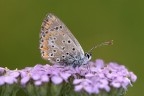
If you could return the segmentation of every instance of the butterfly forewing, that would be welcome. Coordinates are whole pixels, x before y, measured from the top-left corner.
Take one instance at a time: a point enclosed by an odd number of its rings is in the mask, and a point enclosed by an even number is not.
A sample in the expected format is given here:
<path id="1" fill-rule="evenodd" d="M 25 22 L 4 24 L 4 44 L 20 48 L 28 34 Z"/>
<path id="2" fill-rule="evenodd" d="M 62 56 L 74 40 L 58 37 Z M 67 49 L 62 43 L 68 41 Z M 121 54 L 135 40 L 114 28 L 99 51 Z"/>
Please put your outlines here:
<path id="1" fill-rule="evenodd" d="M 57 17 L 51 14 L 48 14 L 44 20 L 42 24 L 40 36 L 41 40 L 40 41 L 41 57 L 47 60 L 48 60 L 53 63 L 71 63 L 71 58 L 72 60 L 74 56 L 77 56 L 82 57 L 84 54 L 83 50 L 79 43 L 69 30 Z"/>

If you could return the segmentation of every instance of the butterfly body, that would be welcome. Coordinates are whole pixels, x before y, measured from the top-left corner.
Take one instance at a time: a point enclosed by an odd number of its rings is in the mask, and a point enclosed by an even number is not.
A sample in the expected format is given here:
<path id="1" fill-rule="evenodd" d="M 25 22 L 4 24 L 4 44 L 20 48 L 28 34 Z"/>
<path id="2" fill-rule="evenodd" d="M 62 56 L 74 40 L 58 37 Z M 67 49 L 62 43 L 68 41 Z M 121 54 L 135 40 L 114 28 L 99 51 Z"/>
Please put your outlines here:
<path id="1" fill-rule="evenodd" d="M 70 31 L 63 23 L 62 21 L 52 14 L 48 14 L 44 20 L 42 24 L 40 36 L 40 46 L 41 54 L 42 58 L 43 58 L 50 61 L 52 63 L 56 63 L 65 65 L 69 65 L 74 67 L 82 65 L 87 63 L 91 58 L 91 54 L 88 53 L 84 54 L 84 52 L 81 46 L 77 40 Z"/>

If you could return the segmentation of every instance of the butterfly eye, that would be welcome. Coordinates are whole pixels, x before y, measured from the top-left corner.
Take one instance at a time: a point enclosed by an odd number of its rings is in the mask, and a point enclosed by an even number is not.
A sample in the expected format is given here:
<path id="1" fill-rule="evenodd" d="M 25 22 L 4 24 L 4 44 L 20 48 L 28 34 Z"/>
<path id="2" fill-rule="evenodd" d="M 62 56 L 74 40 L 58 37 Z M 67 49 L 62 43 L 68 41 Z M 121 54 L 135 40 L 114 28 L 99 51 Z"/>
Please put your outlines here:
<path id="1" fill-rule="evenodd" d="M 89 59 L 91 57 L 91 53 L 85 53 L 85 56 Z"/>
<path id="2" fill-rule="evenodd" d="M 50 46 L 54 48 L 55 46 L 54 45 Z"/>

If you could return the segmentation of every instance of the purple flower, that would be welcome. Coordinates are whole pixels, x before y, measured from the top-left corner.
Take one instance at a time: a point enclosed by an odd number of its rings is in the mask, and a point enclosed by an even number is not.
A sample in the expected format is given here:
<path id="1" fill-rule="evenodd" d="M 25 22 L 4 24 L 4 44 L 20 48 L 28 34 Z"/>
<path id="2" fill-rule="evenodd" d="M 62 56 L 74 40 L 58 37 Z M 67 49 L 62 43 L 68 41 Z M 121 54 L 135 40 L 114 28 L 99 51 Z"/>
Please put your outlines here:
<path id="1" fill-rule="evenodd" d="M 51 81 L 55 84 L 59 84 L 63 82 L 63 81 L 68 82 L 68 80 L 72 73 L 71 70 L 68 69 L 70 68 L 59 65 L 54 65 L 49 69 L 48 73 L 51 78 Z"/>
<path id="2" fill-rule="evenodd" d="M 36 90 L 38 90 L 34 88 L 38 88 L 42 87 L 43 91 L 41 92 L 47 92 L 47 88 L 48 87 L 49 87 L 48 89 L 51 89 L 51 92 L 58 90 L 65 91 L 64 88 L 60 89 L 61 87 L 56 88 L 52 89 L 53 87 L 48 86 L 44 86 L 42 85 L 47 85 L 47 83 L 50 83 L 52 85 L 67 84 L 63 86 L 66 87 L 66 88 L 71 85 L 73 85 L 71 83 L 73 82 L 75 92 L 85 92 L 89 94 L 102 94 L 102 92 L 110 93 L 114 90 L 111 89 L 115 89 L 119 90 L 121 88 L 125 90 L 127 90 L 128 85 L 132 86 L 132 83 L 136 81 L 137 77 L 136 76 L 133 72 L 129 72 L 125 66 L 117 64 L 118 63 L 111 62 L 107 64 L 105 64 L 103 60 L 99 59 L 94 62 L 90 62 L 86 65 L 83 65 L 79 67 L 74 68 L 70 66 L 64 66 L 56 64 L 55 64 L 51 66 L 47 64 L 45 65 L 37 64 L 36 66 L 32 67 L 27 67 L 21 70 L 10 70 L 5 68 L 1 68 L 0 66 L 0 86 L 5 85 L 3 84 L 11 85 L 17 83 L 18 85 L 20 81 L 20 86 L 22 86 L 25 88 L 29 88 L 26 90 L 28 90 L 32 88 L 34 89 L 30 91 Z M 31 92 L 30 94 L 33 93 L 35 92 Z M 33 94 L 34 96 L 36 95 L 34 94 Z M 66 85 L 69 84 L 68 86 Z M 34 87 L 37 86 L 39 87 Z"/>
<path id="3" fill-rule="evenodd" d="M 2 69 L 4 73 L 3 72 L 3 76 L 0 76 L 0 85 L 7 84 L 11 84 L 9 85 L 16 83 L 17 83 L 18 79 L 17 79 L 20 74 L 18 70 L 12 70 L 6 69 Z"/>
<path id="4" fill-rule="evenodd" d="M 51 79 L 53 83 L 57 85 L 58 84 L 62 83 L 63 81 L 63 79 L 61 77 L 57 76 L 52 76 L 52 78 Z"/>
<path id="5" fill-rule="evenodd" d="M 21 78 L 21 83 L 24 87 L 29 81 L 30 83 L 30 80 L 34 80 L 33 81 L 35 85 L 40 85 L 45 82 L 49 82 L 49 79 L 48 74 L 46 70 L 43 65 L 37 64 L 39 65 L 34 66 L 33 68 L 31 67 L 27 67 L 19 72 L 21 72 L 21 76 L 22 80 Z"/>
<path id="6" fill-rule="evenodd" d="M 23 77 L 20 82 L 24 87 L 30 79 L 30 77 L 28 76 L 24 77 Z"/>
<path id="7" fill-rule="evenodd" d="M 75 91 L 81 91 L 82 89 L 86 91 L 91 94 L 92 92 L 93 94 L 93 85 L 91 80 L 87 79 L 75 79 L 73 82 L 73 84 L 77 85 L 75 87 Z"/>
<path id="8" fill-rule="evenodd" d="M 128 72 L 128 71 L 125 67 L 125 66 L 117 64 L 112 62 L 106 65 L 102 60 L 99 59 L 95 61 L 97 62 L 91 62 L 87 65 L 86 66 L 88 67 L 84 67 L 82 66 L 77 68 L 76 70 L 77 74 L 78 74 L 83 77 L 79 79 L 76 78 L 73 82 L 73 83 L 75 86 L 75 91 L 81 91 L 83 90 L 90 94 L 94 93 L 98 95 L 101 90 L 105 90 L 106 92 L 110 92 L 111 88 L 111 87 L 116 88 L 122 88 L 126 90 L 127 90 L 128 85 L 132 85 L 132 82 L 135 82 L 137 77 L 132 72 Z"/>
<path id="9" fill-rule="evenodd" d="M 51 81 L 53 84 L 57 85 L 63 83 L 61 82 L 65 82 L 69 83 L 69 78 L 74 78 L 73 83 L 75 87 L 75 91 L 77 91 L 79 92 L 83 90 L 88 93 L 91 94 L 98 94 L 102 91 L 100 90 L 105 90 L 106 92 L 110 92 L 112 87 L 115 88 L 122 88 L 126 90 L 128 85 L 132 85 L 132 82 L 135 82 L 137 78 L 136 77 L 134 74 L 134 73 L 128 71 L 125 67 L 125 66 L 117 64 L 117 63 L 110 62 L 110 63 L 106 65 L 103 60 L 102 60 L 99 59 L 94 62 L 89 62 L 89 64 L 80 66 L 80 67 L 73 68 L 69 66 L 64 66 L 58 65 L 56 64 L 52 66 L 48 65 L 41 65 L 39 64 L 34 67 L 28 67 L 22 70 L 21 73 L 21 83 L 22 85 L 26 85 L 30 80 L 33 80 L 33 82 L 36 86 L 40 86 L 44 83 Z"/>
<path id="10" fill-rule="evenodd" d="M 5 76 L 0 76 L 0 86 L 4 85 L 5 84 L 4 77 Z"/>
<path id="11" fill-rule="evenodd" d="M 33 83 L 37 86 L 38 86 L 42 85 L 42 81 L 38 80 Z"/>
<path id="12" fill-rule="evenodd" d="M 5 68 L 0 67 L 0 76 L 4 74 Z"/>
<path id="13" fill-rule="evenodd" d="M 132 72 L 129 72 L 129 76 L 131 81 L 134 82 L 137 80 L 137 76 Z"/>

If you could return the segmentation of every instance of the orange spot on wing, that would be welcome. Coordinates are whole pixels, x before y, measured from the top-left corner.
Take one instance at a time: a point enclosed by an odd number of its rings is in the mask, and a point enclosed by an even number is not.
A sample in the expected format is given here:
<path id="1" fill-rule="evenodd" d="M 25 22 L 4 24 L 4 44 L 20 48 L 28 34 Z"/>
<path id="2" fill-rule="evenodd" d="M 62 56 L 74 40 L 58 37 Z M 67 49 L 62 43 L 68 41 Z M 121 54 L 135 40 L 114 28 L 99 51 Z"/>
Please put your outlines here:
<path id="1" fill-rule="evenodd" d="M 49 25 L 49 24 L 46 24 L 44 27 L 47 31 L 50 26 Z"/>
<path id="2" fill-rule="evenodd" d="M 48 56 L 47 52 L 45 52 L 41 55 L 42 57 L 42 58 L 47 60 L 49 56 Z"/>
<path id="3" fill-rule="evenodd" d="M 46 20 L 43 21 L 43 23 L 42 27 L 46 30 L 48 30 L 51 25 L 53 22 L 54 21 L 56 20 L 55 16 L 52 16 L 50 19 Z"/>
<path id="4" fill-rule="evenodd" d="M 47 51 L 48 49 L 49 48 L 45 46 L 43 48 L 39 48 L 43 51 Z"/>
<path id="5" fill-rule="evenodd" d="M 43 40 L 45 41 L 41 43 L 44 45 L 47 45 L 48 43 L 48 41 L 47 40 Z"/>

